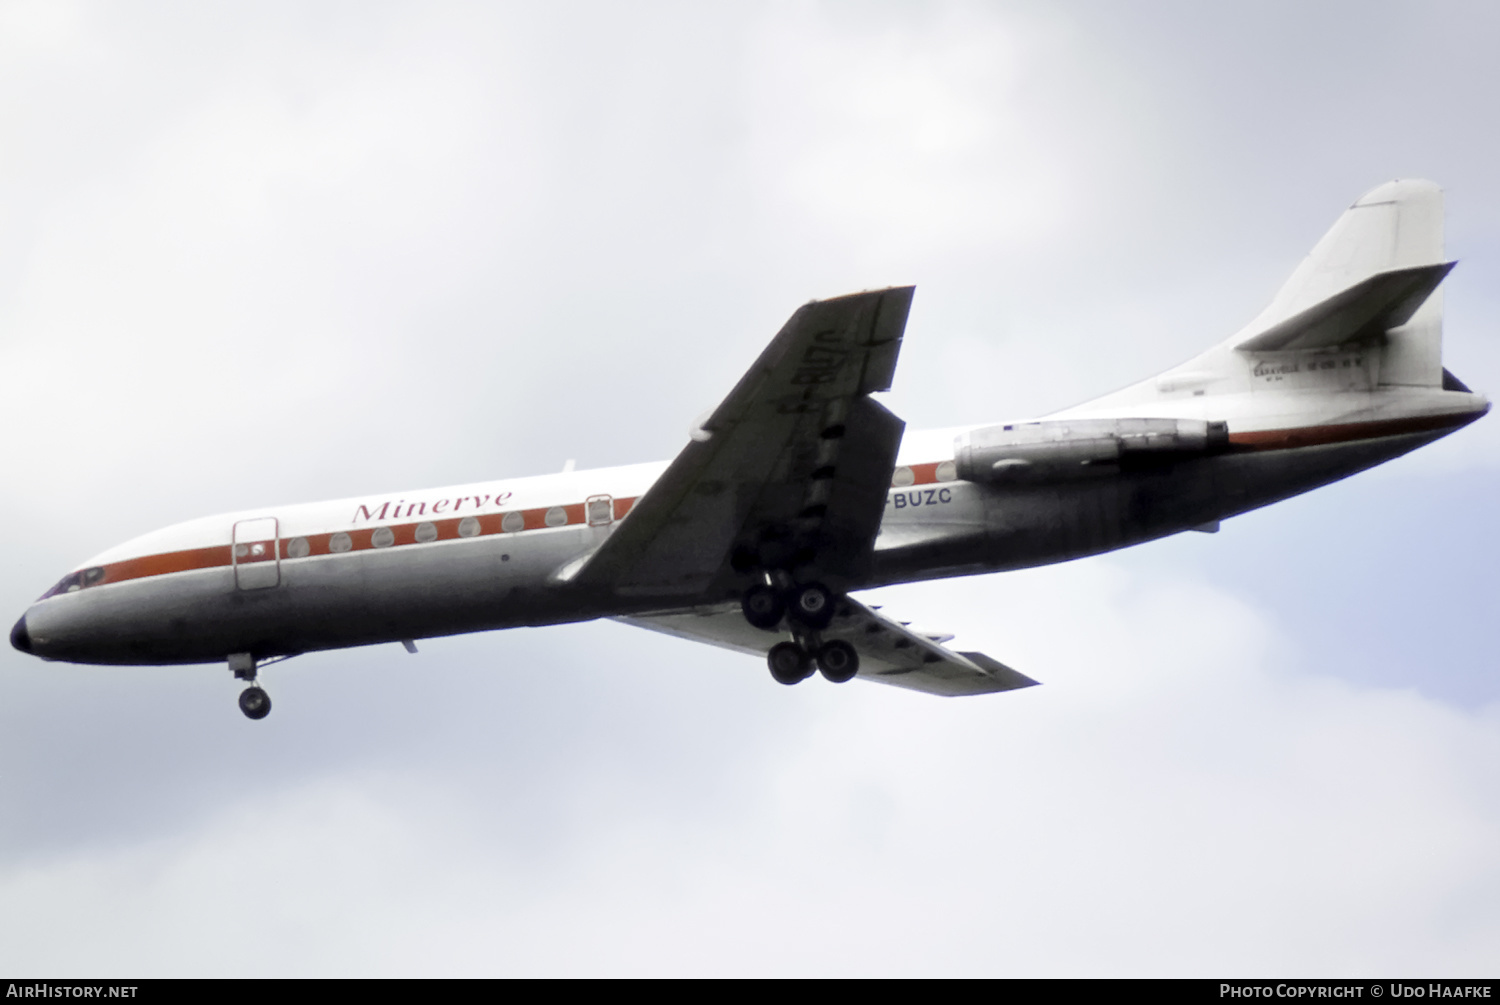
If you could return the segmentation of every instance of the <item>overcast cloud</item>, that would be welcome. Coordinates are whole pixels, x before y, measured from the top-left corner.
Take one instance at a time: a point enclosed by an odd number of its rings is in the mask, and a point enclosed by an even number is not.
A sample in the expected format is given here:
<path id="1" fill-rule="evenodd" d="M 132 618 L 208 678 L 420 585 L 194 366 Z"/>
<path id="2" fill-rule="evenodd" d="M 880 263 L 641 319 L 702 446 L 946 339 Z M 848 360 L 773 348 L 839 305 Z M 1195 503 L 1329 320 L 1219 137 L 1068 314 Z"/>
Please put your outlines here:
<path id="1" fill-rule="evenodd" d="M 1346 205 L 1389 177 L 1432 177 L 1448 191 L 1447 366 L 1476 388 L 1500 390 L 1500 220 L 1494 6 L 1486 4 L 770 4 L 76 4 L 0 2 L 0 425 L 8 619 L 87 556 L 144 531 L 207 513 L 672 456 L 794 308 L 807 299 L 906 282 L 919 285 L 891 405 L 914 429 L 1043 413 L 1135 381 L 1226 337 L 1252 316 Z M 947 702 L 870 685 L 778 687 L 759 661 L 604 622 L 305 656 L 264 673 L 275 714 L 248 723 L 224 668 L 78 668 L 0 652 L 0 970 L 39 975 L 844 974 L 1489 975 L 1500 965 L 1500 695 L 1495 628 L 1500 421 L 1492 418 L 1379 470 L 1198 534 L 1050 569 L 877 591 L 875 602 L 1045 682 L 1021 693 Z"/>

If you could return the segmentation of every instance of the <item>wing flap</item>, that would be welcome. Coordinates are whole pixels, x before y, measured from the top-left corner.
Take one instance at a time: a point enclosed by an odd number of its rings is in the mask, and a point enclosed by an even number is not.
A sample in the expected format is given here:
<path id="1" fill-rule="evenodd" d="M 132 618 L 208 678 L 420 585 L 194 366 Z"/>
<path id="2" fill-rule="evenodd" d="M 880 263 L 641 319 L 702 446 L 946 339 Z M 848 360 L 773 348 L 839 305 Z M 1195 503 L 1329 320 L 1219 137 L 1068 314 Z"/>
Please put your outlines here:
<path id="1" fill-rule="evenodd" d="M 853 578 L 868 573 L 873 557 L 873 542 L 878 535 L 905 426 L 904 422 L 871 398 L 857 397 L 852 403 L 837 461 L 836 475 L 828 480 L 826 503 L 811 503 L 827 507 L 818 515 L 817 562 L 825 575 Z"/>

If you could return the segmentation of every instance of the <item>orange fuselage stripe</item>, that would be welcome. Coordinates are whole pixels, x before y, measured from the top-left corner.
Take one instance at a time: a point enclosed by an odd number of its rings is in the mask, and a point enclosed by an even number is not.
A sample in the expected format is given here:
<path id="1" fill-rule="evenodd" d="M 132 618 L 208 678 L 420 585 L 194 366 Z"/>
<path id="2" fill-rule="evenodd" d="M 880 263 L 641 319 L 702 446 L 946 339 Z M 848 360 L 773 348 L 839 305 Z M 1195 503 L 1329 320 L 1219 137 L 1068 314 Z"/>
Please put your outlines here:
<path id="1" fill-rule="evenodd" d="M 567 519 L 554 526 L 578 526 L 587 522 L 586 503 L 578 503 L 466 517 L 374 526 L 345 531 L 306 535 L 299 538 L 281 538 L 278 543 L 281 559 L 290 559 L 287 550 L 293 540 L 307 541 L 308 552 L 301 557 L 323 556 L 378 549 L 371 539 L 381 529 L 391 530 L 394 540 L 387 547 L 424 543 L 417 540 L 417 529 L 430 523 L 437 533 L 428 542 L 465 539 L 459 532 L 460 524 L 469 519 L 477 520 L 479 528 L 470 538 L 548 528 L 547 513 L 560 509 Z M 104 574 L 92 586 L 203 569 L 234 565 L 230 544 L 224 544 L 126 559 L 103 566 Z M 622 519 L 633 506 L 636 498 L 617 498 L 612 501 L 612 520 Z M 266 550 L 262 556 L 242 555 L 238 564 L 246 565 L 269 561 L 276 557 L 274 550 Z M 351 545 L 338 553 L 331 548 L 331 541 L 340 534 L 347 535 Z M 519 514 L 524 524 L 512 531 L 502 527 L 505 518 Z M 239 542 L 239 546 L 248 548 L 258 544 L 273 544 L 268 540 Z"/>
<path id="2" fill-rule="evenodd" d="M 1231 448 L 1257 451 L 1298 448 L 1442 429 L 1468 423 L 1474 416 L 1468 413 L 1235 433 L 1228 435 Z M 586 504 L 575 504 L 383 526 L 394 534 L 394 541 L 386 547 L 417 544 L 417 528 L 430 523 L 437 532 L 430 542 L 462 539 L 458 528 L 465 519 L 477 519 L 480 530 L 470 538 L 548 528 L 547 512 L 561 509 L 567 520 L 555 526 L 574 526 L 586 523 Z M 104 575 L 90 586 L 210 568 L 233 565 L 230 544 L 130 558 L 104 565 Z M 304 536 L 309 548 L 306 558 L 377 549 L 371 538 L 381 526 Z M 912 472 L 911 486 L 936 483 L 939 461 L 905 466 Z M 614 498 L 612 518 L 619 521 L 631 510 L 637 498 Z M 344 552 L 333 552 L 329 543 L 340 534 L 348 534 L 351 546 Z M 523 527 L 508 531 L 501 526 L 505 518 L 518 514 L 522 517 Z M 243 556 L 239 564 L 272 560 L 272 551 L 261 557 Z M 281 558 L 288 559 L 287 547 L 293 539 L 282 538 L 278 543 Z M 249 545 L 271 542 L 240 542 Z"/>
<path id="3" fill-rule="evenodd" d="M 1433 431 L 1463 425 L 1477 417 L 1472 413 L 1458 413 L 1352 423 L 1235 433 L 1228 434 L 1231 446 L 1253 450 L 1284 449 L 1313 446 L 1421 432 Z"/>

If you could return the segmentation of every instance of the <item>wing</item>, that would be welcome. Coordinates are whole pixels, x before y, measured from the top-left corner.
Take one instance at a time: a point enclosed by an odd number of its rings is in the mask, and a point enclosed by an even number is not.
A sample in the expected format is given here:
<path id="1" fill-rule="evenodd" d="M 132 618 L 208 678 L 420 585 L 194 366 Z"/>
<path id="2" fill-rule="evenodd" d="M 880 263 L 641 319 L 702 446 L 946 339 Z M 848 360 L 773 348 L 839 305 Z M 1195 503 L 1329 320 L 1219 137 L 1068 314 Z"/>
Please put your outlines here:
<path id="1" fill-rule="evenodd" d="M 842 639 L 852 644 L 860 656 L 859 678 L 942 696 L 959 696 L 1005 691 L 1031 686 L 1039 683 L 980 653 L 952 651 L 940 644 L 945 638 L 920 634 L 851 598 L 843 599 L 833 623 L 821 634 L 825 640 Z M 616 619 L 622 622 L 679 637 L 751 654 L 763 654 L 784 637 L 749 626 L 737 604 L 726 603 L 680 611 Z"/>
<path id="2" fill-rule="evenodd" d="M 890 387 L 913 291 L 909 286 L 813 302 L 799 309 L 613 534 L 571 578 L 577 584 L 610 590 L 622 597 L 723 598 L 740 596 L 752 568 L 810 571 L 838 591 L 862 575 L 869 565 L 905 423 L 867 396 Z"/>

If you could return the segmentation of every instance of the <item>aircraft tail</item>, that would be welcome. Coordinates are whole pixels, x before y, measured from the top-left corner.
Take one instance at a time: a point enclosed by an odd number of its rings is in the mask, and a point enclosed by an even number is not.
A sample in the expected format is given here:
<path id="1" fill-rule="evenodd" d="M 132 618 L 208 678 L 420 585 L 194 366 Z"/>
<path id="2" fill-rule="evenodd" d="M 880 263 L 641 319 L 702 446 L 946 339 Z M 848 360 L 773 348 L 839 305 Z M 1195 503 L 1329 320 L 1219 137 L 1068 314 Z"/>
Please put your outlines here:
<path id="1" fill-rule="evenodd" d="M 1383 345 L 1378 384 L 1440 387 L 1445 384 L 1441 360 L 1442 295 L 1438 285 L 1453 266 L 1444 260 L 1442 189 L 1430 181 L 1396 180 L 1377 187 L 1348 208 L 1289 278 L 1268 307 L 1232 340 L 1236 350 L 1254 353 L 1326 348 L 1352 342 Z"/>
<path id="2" fill-rule="evenodd" d="M 1231 338 L 1152 378 L 1062 412 L 1058 416 L 1113 414 L 1218 420 L 1230 417 L 1214 399 L 1247 393 L 1378 391 L 1382 388 L 1471 392 L 1442 365 L 1442 282 L 1456 264 L 1444 260 L 1442 189 L 1430 181 L 1397 180 L 1379 186 L 1356 201 L 1339 218 L 1258 316 Z M 1283 421 L 1287 402 L 1266 406 Z M 1245 402 L 1235 408 L 1259 409 Z"/>

